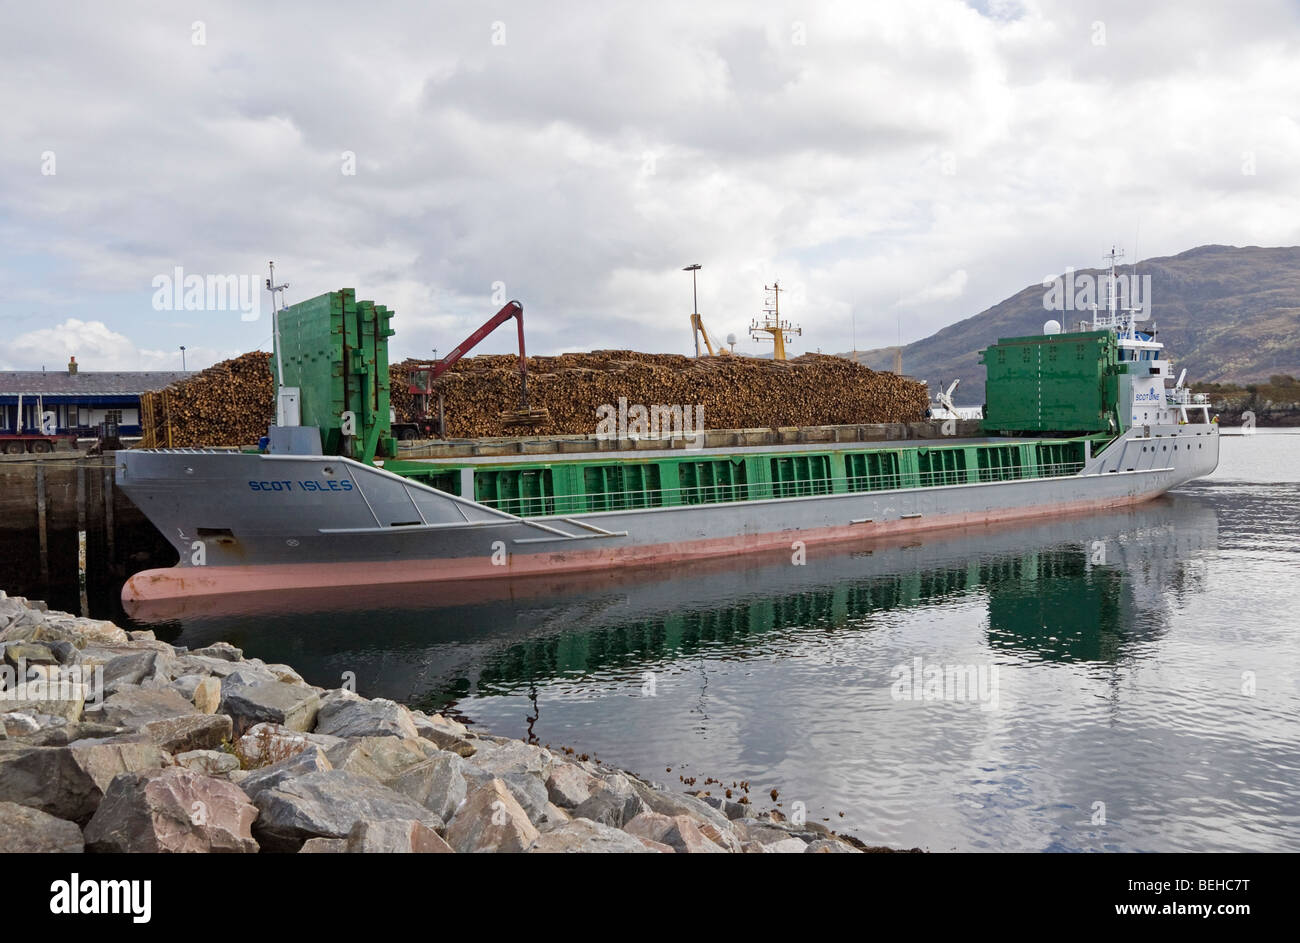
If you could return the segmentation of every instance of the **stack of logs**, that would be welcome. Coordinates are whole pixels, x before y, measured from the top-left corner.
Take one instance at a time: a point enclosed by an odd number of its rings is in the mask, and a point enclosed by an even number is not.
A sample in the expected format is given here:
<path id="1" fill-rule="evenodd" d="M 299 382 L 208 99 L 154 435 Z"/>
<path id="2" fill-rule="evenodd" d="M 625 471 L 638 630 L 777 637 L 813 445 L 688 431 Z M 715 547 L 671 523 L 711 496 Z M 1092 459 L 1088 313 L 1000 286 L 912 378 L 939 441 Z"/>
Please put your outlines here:
<path id="1" fill-rule="evenodd" d="M 928 392 L 921 383 L 889 373 L 876 372 L 840 357 L 808 354 L 787 362 L 735 356 L 698 358 L 627 351 L 597 351 L 528 358 L 529 405 L 549 410 L 549 424 L 523 428 L 503 425 L 500 412 L 520 406 L 520 382 L 517 356 L 483 355 L 460 361 L 436 382 L 443 395 L 448 437 L 463 438 L 518 435 L 522 433 L 592 435 L 596 430 L 598 406 L 618 406 L 620 396 L 630 404 L 703 406 L 703 427 L 718 429 L 919 421 L 928 407 Z M 406 377 L 413 360 L 393 365 L 392 401 L 400 420 L 415 419 Z"/>
<path id="2" fill-rule="evenodd" d="M 810 354 L 785 362 L 735 356 L 700 358 L 626 351 L 599 351 L 529 358 L 530 406 L 547 408 L 551 421 L 535 427 L 505 426 L 500 413 L 520 405 L 518 361 L 515 355 L 482 355 L 460 361 L 436 382 L 442 393 L 449 437 L 468 438 L 530 434 L 594 435 L 600 405 L 618 406 L 621 396 L 630 404 L 703 407 L 703 428 L 720 429 L 918 421 L 929 406 L 926 387 L 910 379 L 872 370 L 839 357 Z M 267 353 L 252 352 L 197 373 L 151 396 L 158 439 L 149 445 L 168 447 L 237 446 L 256 444 L 274 418 L 274 397 Z M 413 399 L 408 390 L 409 360 L 390 367 L 392 404 L 400 421 L 415 420 Z M 170 442 L 161 426 L 170 423 Z"/>
<path id="3" fill-rule="evenodd" d="M 239 446 L 255 444 L 274 420 L 275 411 L 273 386 L 268 353 L 255 351 L 220 363 L 170 385 L 162 391 L 142 396 L 142 425 L 152 419 L 151 427 L 144 430 L 141 446 L 185 448 L 209 446 Z"/>

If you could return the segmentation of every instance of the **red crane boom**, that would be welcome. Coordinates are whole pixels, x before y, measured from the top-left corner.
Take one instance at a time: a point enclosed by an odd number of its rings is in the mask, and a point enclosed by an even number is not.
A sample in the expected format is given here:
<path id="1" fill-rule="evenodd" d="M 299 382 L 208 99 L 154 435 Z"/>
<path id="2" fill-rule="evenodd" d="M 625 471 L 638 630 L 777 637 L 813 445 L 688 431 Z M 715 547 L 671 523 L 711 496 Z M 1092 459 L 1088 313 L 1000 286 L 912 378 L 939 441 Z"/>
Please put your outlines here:
<path id="1" fill-rule="evenodd" d="M 417 365 L 411 370 L 409 392 L 416 397 L 424 418 L 428 419 L 433 383 L 494 330 L 513 318 L 517 320 L 519 351 L 519 369 L 521 380 L 521 405 L 518 411 L 502 411 L 501 420 L 508 425 L 535 425 L 549 421 L 549 413 L 544 407 L 533 409 L 528 406 L 527 366 L 523 319 L 523 305 L 518 301 L 513 299 L 457 346 L 445 357 L 435 363 Z"/>
<path id="2" fill-rule="evenodd" d="M 523 308 L 521 303 L 513 299 L 505 305 L 491 318 L 475 331 L 449 354 L 434 365 L 430 379 L 435 380 L 494 330 L 513 317 L 517 319 L 520 363 L 520 373 L 526 377 L 526 357 L 523 326 Z"/>

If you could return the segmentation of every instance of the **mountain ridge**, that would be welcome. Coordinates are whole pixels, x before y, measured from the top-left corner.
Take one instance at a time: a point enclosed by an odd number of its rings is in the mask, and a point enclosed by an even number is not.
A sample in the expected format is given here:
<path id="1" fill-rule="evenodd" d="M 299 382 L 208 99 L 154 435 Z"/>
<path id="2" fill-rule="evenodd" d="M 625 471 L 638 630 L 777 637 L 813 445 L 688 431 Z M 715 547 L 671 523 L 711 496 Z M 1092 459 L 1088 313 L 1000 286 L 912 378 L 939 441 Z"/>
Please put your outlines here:
<path id="1" fill-rule="evenodd" d="M 1256 384 L 1278 374 L 1300 375 L 1300 247 L 1231 246 L 1210 244 L 1195 247 L 1175 255 L 1141 260 L 1136 264 L 1139 280 L 1150 275 L 1150 317 L 1178 370 L 1187 367 L 1189 383 Z M 1053 311 L 1044 306 L 1046 289 L 1041 282 L 1021 289 L 1003 301 L 903 347 L 903 373 L 928 382 L 933 389 L 959 378 L 958 404 L 982 404 L 984 392 L 984 371 L 977 352 L 1002 338 L 1040 333 L 1044 322 L 1052 317 L 1071 328 L 1087 313 L 1080 311 Z M 857 352 L 858 362 L 877 370 L 892 370 L 894 347 Z M 1073 277 L 1106 276 L 1104 268 L 1075 269 Z M 1118 272 L 1128 275 L 1133 266 L 1125 265 Z"/>

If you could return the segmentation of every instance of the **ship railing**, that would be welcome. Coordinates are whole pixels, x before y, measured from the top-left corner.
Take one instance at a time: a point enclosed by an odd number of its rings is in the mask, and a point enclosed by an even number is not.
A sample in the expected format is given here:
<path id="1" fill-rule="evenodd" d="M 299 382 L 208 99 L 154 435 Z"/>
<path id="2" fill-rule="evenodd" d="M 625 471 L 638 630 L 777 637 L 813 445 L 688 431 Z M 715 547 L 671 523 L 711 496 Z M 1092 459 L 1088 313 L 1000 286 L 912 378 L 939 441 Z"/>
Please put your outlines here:
<path id="1" fill-rule="evenodd" d="M 154 448 L 134 450 L 142 453 L 161 454 L 235 454 L 242 450 L 238 447 L 164 447 L 160 448 Z"/>
<path id="2" fill-rule="evenodd" d="M 1205 394 L 1195 394 L 1189 389 L 1184 387 L 1165 390 L 1166 404 L 1170 406 L 1183 406 L 1187 405 L 1198 406 L 1207 405 Z"/>
<path id="3" fill-rule="evenodd" d="M 1097 311 L 1091 320 L 1091 326 L 1094 331 L 1107 329 L 1120 330 L 1128 329 L 1130 322 L 1129 315 L 1125 312 L 1117 312 L 1113 315 L 1108 312 Z"/>
<path id="4" fill-rule="evenodd" d="M 898 472 L 840 477 L 818 477 L 800 480 L 730 483 L 655 489 L 635 489 L 611 492 L 583 492 L 560 495 L 537 495 L 479 500 L 482 505 L 523 517 L 563 515 L 610 511 L 625 511 L 676 506 L 687 506 L 800 497 L 863 493 L 905 489 L 909 490 L 958 485 L 1073 476 L 1082 470 L 1084 462 L 1066 462 L 1051 464 L 1015 465 L 909 473 Z"/>

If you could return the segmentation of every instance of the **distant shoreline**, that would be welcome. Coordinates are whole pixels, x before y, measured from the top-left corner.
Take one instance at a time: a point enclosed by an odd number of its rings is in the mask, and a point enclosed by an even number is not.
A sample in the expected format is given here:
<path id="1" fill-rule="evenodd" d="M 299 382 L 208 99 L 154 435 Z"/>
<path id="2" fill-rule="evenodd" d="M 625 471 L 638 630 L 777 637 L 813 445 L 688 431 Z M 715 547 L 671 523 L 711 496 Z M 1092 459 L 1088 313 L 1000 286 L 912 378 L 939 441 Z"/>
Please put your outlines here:
<path id="1" fill-rule="evenodd" d="M 1228 437 L 1242 437 L 1259 434 L 1288 435 L 1300 434 L 1300 426 L 1256 426 L 1253 431 L 1249 431 L 1244 428 L 1234 425 L 1224 425 L 1220 430 L 1220 435 Z"/>
<path id="2" fill-rule="evenodd" d="M 1300 427 L 1300 411 L 1287 411 L 1256 413 L 1254 422 L 1255 428 L 1293 428 Z M 1221 430 L 1233 426 L 1243 426 L 1242 416 L 1244 411 L 1237 410 L 1229 411 L 1225 410 L 1217 413 Z"/>

